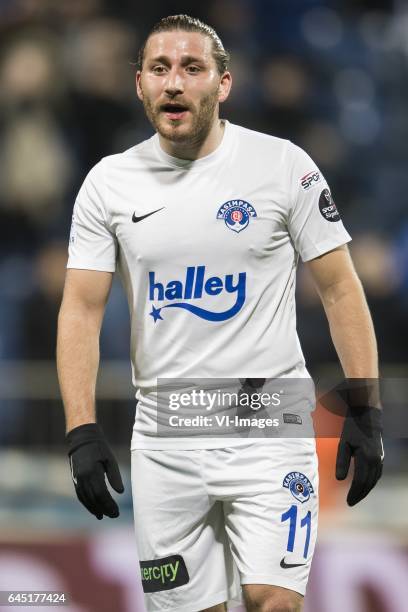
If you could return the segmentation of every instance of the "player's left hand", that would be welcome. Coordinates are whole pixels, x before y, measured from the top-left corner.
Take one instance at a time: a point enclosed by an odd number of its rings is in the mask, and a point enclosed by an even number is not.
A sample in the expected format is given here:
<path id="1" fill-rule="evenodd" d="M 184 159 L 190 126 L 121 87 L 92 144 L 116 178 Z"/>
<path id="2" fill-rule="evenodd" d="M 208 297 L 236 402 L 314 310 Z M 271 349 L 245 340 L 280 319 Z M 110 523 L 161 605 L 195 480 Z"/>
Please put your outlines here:
<path id="1" fill-rule="evenodd" d="M 354 456 L 354 473 L 351 486 L 347 498 L 348 506 L 353 506 L 366 497 L 376 484 L 382 475 L 384 452 L 382 438 L 382 410 L 374 407 L 350 407 L 344 421 L 343 429 L 338 448 L 336 466 L 336 478 L 344 481 L 349 471 L 351 457 Z"/>

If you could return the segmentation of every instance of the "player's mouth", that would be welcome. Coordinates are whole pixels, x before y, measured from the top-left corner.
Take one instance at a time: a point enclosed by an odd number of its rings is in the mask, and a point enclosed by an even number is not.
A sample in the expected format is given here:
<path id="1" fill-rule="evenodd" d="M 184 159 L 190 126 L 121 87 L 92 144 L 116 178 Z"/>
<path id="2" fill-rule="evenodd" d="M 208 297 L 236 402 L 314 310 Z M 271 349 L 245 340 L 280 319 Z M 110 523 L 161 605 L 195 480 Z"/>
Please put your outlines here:
<path id="1" fill-rule="evenodd" d="M 169 104 L 164 104 L 161 108 L 167 118 L 174 121 L 183 119 L 186 115 L 189 110 L 186 106 L 179 104 L 167 103 Z"/>

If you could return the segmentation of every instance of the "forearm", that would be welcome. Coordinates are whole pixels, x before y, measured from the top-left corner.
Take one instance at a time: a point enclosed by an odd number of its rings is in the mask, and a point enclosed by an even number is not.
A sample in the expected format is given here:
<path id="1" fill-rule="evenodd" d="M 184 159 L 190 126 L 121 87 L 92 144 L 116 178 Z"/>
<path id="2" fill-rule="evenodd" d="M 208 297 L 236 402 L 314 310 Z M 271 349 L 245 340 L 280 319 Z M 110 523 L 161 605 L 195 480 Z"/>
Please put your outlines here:
<path id="1" fill-rule="evenodd" d="M 361 283 L 357 277 L 345 280 L 332 288 L 322 297 L 322 299 L 329 325 L 331 336 L 346 379 L 367 379 L 365 396 L 368 392 L 368 397 L 359 397 L 359 393 L 355 393 L 357 403 L 366 402 L 377 405 L 378 401 L 378 357 L 377 344 L 372 320 Z"/>
<path id="2" fill-rule="evenodd" d="M 57 366 L 59 382 L 64 406 L 67 432 L 76 427 L 86 423 L 95 422 L 96 418 L 95 411 L 95 393 L 96 381 L 99 363 L 99 327 L 91 313 L 84 309 L 66 308 L 62 307 L 58 319 L 57 354 Z"/>

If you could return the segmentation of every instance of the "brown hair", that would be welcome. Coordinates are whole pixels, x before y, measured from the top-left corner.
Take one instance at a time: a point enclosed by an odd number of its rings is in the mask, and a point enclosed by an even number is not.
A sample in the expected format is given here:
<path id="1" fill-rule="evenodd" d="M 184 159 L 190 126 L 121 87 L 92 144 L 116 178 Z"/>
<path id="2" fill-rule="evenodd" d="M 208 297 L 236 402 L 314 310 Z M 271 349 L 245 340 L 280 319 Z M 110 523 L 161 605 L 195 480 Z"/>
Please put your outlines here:
<path id="1" fill-rule="evenodd" d="M 139 51 L 137 63 L 138 70 L 142 70 L 143 63 L 146 44 L 150 36 L 157 33 L 177 30 L 189 32 L 199 32 L 209 37 L 212 41 L 212 53 L 218 69 L 218 73 L 222 74 L 227 70 L 230 57 L 229 53 L 225 50 L 220 38 L 214 29 L 198 19 L 184 14 L 173 15 L 163 18 L 153 26 Z"/>

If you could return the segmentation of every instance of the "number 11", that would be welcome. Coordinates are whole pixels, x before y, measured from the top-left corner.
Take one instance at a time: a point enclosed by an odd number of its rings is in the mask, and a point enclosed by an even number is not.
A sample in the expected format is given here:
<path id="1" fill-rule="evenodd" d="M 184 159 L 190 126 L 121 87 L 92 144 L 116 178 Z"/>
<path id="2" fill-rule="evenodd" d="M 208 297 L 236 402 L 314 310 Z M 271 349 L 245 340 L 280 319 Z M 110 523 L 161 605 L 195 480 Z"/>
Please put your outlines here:
<path id="1" fill-rule="evenodd" d="M 296 505 L 292 505 L 289 510 L 282 514 L 281 518 L 281 522 L 289 521 L 289 531 L 287 547 L 287 552 L 293 552 L 294 548 L 296 532 L 298 511 L 298 507 Z M 300 522 L 300 527 L 302 528 L 306 526 L 306 536 L 303 555 L 305 559 L 307 557 L 310 542 L 311 528 L 311 511 L 309 510 L 304 518 Z"/>

